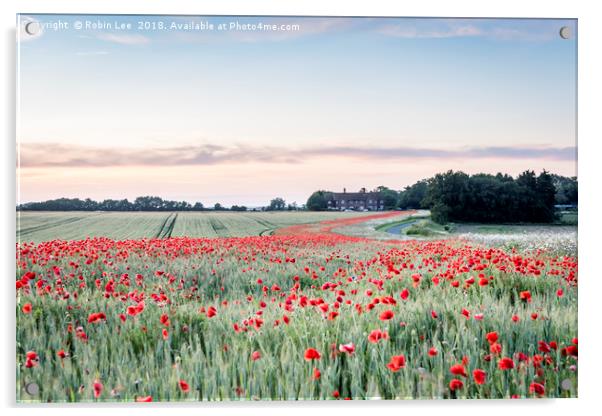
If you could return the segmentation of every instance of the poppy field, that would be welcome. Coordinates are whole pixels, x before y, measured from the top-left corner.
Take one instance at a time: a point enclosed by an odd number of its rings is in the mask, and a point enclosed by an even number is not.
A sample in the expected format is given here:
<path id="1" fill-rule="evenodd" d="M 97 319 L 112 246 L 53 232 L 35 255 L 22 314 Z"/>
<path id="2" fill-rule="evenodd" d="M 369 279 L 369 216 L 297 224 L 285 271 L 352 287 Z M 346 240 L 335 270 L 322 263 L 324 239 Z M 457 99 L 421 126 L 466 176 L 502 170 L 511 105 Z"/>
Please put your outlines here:
<path id="1" fill-rule="evenodd" d="M 330 231 L 358 219 L 324 221 L 321 226 L 293 226 L 279 230 L 275 235 L 207 238 L 180 237 L 113 240 L 105 237 L 18 243 L 16 249 L 16 353 L 17 401 L 61 402 L 100 401 L 148 402 L 153 401 L 409 399 L 518 398 L 577 397 L 578 363 L 577 304 L 578 259 L 572 255 L 544 250 L 525 251 L 484 245 L 467 239 L 383 241 L 341 235 Z M 32 382 L 39 388 L 32 393 Z"/>

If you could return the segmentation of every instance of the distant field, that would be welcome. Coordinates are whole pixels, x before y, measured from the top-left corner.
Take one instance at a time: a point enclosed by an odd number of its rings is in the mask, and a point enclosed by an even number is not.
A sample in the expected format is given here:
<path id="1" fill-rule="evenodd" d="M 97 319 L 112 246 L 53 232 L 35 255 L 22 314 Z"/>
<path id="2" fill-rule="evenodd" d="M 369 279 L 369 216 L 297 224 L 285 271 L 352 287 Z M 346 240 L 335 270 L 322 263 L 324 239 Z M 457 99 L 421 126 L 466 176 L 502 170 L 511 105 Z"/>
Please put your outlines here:
<path id="1" fill-rule="evenodd" d="M 279 228 L 297 224 L 311 223 L 326 220 L 370 215 L 370 213 L 342 212 L 173 212 L 17 212 L 17 242 L 38 242 L 56 239 L 69 240 L 83 239 L 87 237 L 107 237 L 118 240 L 144 238 L 185 236 L 192 237 L 217 237 L 263 235 L 269 234 Z"/>

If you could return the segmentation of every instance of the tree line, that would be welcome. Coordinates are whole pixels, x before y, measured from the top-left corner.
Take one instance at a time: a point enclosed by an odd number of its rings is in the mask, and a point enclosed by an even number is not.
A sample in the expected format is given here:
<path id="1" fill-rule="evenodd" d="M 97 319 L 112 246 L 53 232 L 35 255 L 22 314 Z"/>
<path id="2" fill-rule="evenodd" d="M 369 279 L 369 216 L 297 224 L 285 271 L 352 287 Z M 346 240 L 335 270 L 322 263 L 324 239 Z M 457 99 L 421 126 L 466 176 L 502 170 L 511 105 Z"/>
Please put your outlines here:
<path id="1" fill-rule="evenodd" d="M 431 178 L 419 181 L 400 192 L 399 207 L 403 209 L 430 209 L 433 220 L 442 223 L 453 221 L 461 222 L 506 223 L 516 222 L 549 223 L 556 219 L 556 205 L 578 206 L 578 183 L 576 177 L 566 177 L 549 173 L 544 170 L 537 176 L 534 171 L 526 170 L 515 178 L 509 175 L 500 173 L 495 175 L 485 174 L 469 175 L 460 171 L 450 171 L 438 174 Z"/>
<path id="2" fill-rule="evenodd" d="M 131 202 L 127 199 L 116 200 L 112 199 L 106 199 L 100 202 L 89 199 L 69 198 L 61 198 L 39 202 L 33 202 L 21 204 L 17 206 L 17 210 L 28 211 L 200 211 L 209 210 L 200 201 L 193 204 L 186 201 L 179 201 L 165 200 L 160 197 L 154 196 L 141 196 Z M 214 210 L 227 210 L 221 204 L 217 203 L 211 208 Z M 230 210 L 246 210 L 246 207 L 233 206 Z"/>
<path id="3" fill-rule="evenodd" d="M 485 174 L 469 175 L 462 172 L 449 171 L 443 174 L 439 174 L 429 180 L 423 203 L 429 207 L 433 220 L 439 223 L 454 222 L 480 222 L 487 223 L 500 222 L 504 223 L 513 222 L 548 223 L 553 222 L 556 217 L 555 203 L 556 191 L 552 176 L 545 171 L 536 176 L 532 170 L 521 173 L 516 179 L 508 175 L 489 175 Z"/>
<path id="4" fill-rule="evenodd" d="M 578 183 L 576 177 L 566 177 L 549 173 L 545 170 L 538 175 L 533 171 L 528 170 L 514 178 L 510 175 L 499 173 L 495 175 L 487 174 L 469 175 L 460 171 L 440 173 L 430 178 L 421 180 L 399 191 L 382 186 L 373 190 L 379 192 L 385 201 L 385 209 L 429 209 L 433 220 L 440 223 L 453 222 L 469 222 L 498 223 L 521 222 L 544 223 L 553 222 L 556 218 L 556 205 L 576 206 L 578 201 Z M 328 200 L 332 198 L 332 192 L 322 190 L 312 193 L 307 202 L 307 209 L 312 210 L 326 210 Z"/>
<path id="5" fill-rule="evenodd" d="M 38 202 L 31 202 L 18 205 L 16 210 L 23 211 L 233 211 L 238 212 L 251 211 L 273 211 L 296 210 L 300 209 L 295 202 L 287 204 L 283 198 L 278 197 L 271 200 L 268 206 L 257 208 L 249 208 L 243 205 L 233 205 L 229 208 L 225 207 L 220 203 L 215 203 L 213 206 L 207 207 L 200 202 L 192 204 L 186 201 L 181 201 L 165 200 L 157 196 L 141 196 L 131 202 L 127 199 L 116 200 L 112 199 L 106 199 L 100 202 L 88 198 L 83 200 L 78 198 L 61 198 Z"/>

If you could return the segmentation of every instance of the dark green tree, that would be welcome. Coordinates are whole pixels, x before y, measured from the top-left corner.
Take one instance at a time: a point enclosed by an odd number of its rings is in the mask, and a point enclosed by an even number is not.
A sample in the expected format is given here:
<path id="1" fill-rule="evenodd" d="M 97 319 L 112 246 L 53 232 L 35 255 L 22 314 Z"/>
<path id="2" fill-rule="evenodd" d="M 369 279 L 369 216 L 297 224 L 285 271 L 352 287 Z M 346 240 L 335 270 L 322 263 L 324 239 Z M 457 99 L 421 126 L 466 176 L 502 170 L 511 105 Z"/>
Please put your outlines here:
<path id="1" fill-rule="evenodd" d="M 578 182 L 576 177 L 564 177 L 559 175 L 551 174 L 556 191 L 555 199 L 555 203 L 561 205 L 578 205 Z"/>
<path id="2" fill-rule="evenodd" d="M 534 171 L 528 170 L 523 172 L 517 177 L 516 182 L 518 186 L 518 203 L 515 221 L 518 222 L 537 222 L 538 215 L 538 211 L 541 207 L 537 200 L 538 195 L 537 182 L 537 177 Z"/>
<path id="3" fill-rule="evenodd" d="M 465 221 L 470 215 L 466 210 L 469 189 L 468 184 L 468 175 L 462 172 L 453 172 L 451 170 L 445 173 L 436 175 L 432 178 L 428 180 L 428 188 L 424 201 L 430 207 L 433 218 L 438 218 L 440 223 L 443 218 L 447 217 L 449 221 Z"/>
<path id="4" fill-rule="evenodd" d="M 380 193 L 383 199 L 384 203 L 384 209 L 388 210 L 393 209 L 398 205 L 399 196 L 398 192 L 387 187 L 381 185 L 374 190 Z"/>
<path id="5" fill-rule="evenodd" d="M 399 200 L 398 207 L 404 209 L 423 209 L 428 207 L 425 201 L 425 197 L 427 192 L 428 186 L 427 180 L 421 180 L 410 186 L 405 187 L 403 191 L 400 192 L 399 196 Z"/>
<path id="6" fill-rule="evenodd" d="M 286 206 L 286 203 L 284 199 L 279 197 L 276 197 L 270 201 L 270 203 L 266 209 L 268 211 L 278 211 L 285 210 Z"/>
<path id="7" fill-rule="evenodd" d="M 314 192 L 308 199 L 306 206 L 308 210 L 315 211 L 321 211 L 326 210 L 328 206 L 327 203 L 333 193 L 324 190 L 320 190 Z"/>
<path id="8" fill-rule="evenodd" d="M 536 196 L 538 207 L 538 211 L 537 222 L 542 222 L 547 223 L 552 222 L 556 219 L 555 208 L 554 208 L 556 197 L 556 190 L 552 176 L 545 170 L 537 177 L 537 187 Z"/>

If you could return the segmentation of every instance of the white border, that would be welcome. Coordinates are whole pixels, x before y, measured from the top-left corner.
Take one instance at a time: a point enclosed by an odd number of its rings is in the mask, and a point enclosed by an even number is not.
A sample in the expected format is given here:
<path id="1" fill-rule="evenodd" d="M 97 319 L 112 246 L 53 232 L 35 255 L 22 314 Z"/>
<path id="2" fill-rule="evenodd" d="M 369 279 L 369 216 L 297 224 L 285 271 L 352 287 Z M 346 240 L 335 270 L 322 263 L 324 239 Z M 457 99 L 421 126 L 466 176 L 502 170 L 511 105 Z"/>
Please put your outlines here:
<path id="1" fill-rule="evenodd" d="M 2 79 L 5 95 L 1 105 L 4 131 L 2 155 L 2 244 L 0 248 L 3 268 L 2 281 L 3 304 L 1 310 L 3 335 L 0 374 L 0 394 L 2 405 L 10 408 L 9 413 L 54 415 L 124 413 L 136 415 L 151 411 L 161 414 L 236 414 L 245 413 L 271 415 L 339 414 L 392 413 L 411 412 L 467 415 L 472 414 L 505 415 L 516 412 L 571 415 L 588 414 L 598 404 L 602 386 L 602 339 L 600 332 L 602 313 L 596 306 L 602 301 L 600 262 L 600 235 L 601 202 L 599 181 L 601 164 L 600 141 L 602 137 L 600 126 L 600 75 L 602 71 L 600 60 L 602 17 L 595 9 L 596 2 L 540 1 L 508 0 L 504 1 L 460 0 L 418 1 L 409 3 L 375 0 L 219 0 L 114 0 L 88 0 L 84 2 L 65 0 L 5 0 L 0 2 L 2 27 Z M 56 405 L 15 408 L 14 331 L 14 255 L 15 233 L 15 97 L 15 16 L 16 12 L 31 13 L 121 13 L 141 14 L 328 15 L 478 17 L 551 17 L 579 19 L 579 162 L 580 206 L 579 250 L 580 262 L 579 331 L 580 347 L 579 399 L 562 400 L 480 401 L 330 402 L 225 403 L 209 405 L 171 404 L 126 407 L 106 405 L 92 408 L 81 405 L 62 408 Z"/>

